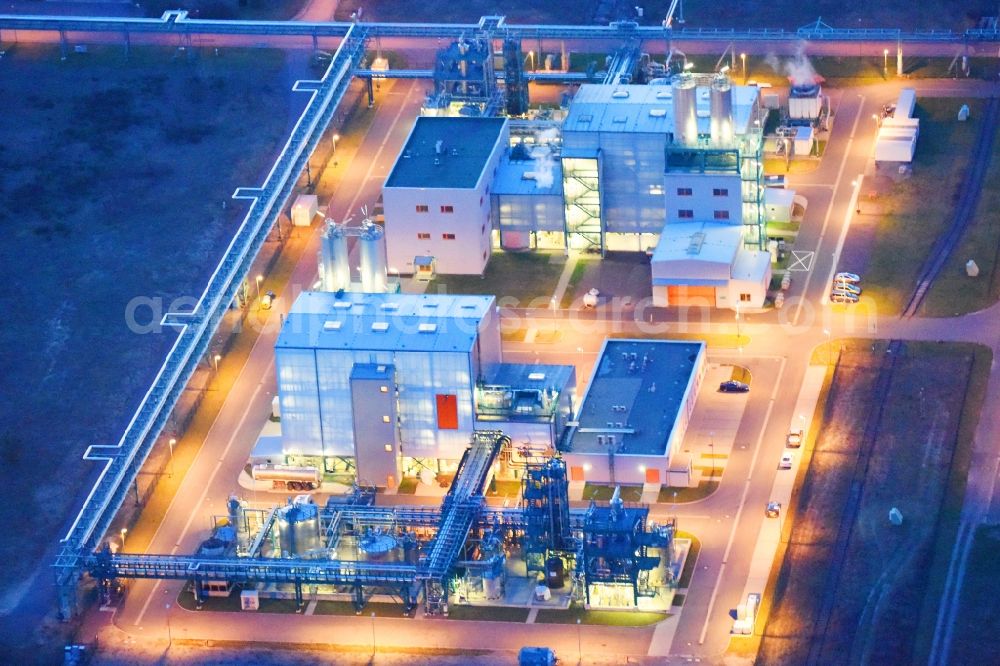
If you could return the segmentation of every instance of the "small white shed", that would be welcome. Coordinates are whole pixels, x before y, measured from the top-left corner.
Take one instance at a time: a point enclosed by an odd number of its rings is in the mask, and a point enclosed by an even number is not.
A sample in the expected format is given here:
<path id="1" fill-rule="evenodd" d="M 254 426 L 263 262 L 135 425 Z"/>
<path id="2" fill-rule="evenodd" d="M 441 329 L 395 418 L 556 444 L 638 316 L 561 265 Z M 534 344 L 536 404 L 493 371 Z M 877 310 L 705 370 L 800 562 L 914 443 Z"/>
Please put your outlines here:
<path id="1" fill-rule="evenodd" d="M 306 227 L 310 226 L 314 217 L 318 214 L 318 199 L 317 195 L 301 194 L 297 196 L 291 210 L 291 217 L 292 221 L 295 226 Z"/>

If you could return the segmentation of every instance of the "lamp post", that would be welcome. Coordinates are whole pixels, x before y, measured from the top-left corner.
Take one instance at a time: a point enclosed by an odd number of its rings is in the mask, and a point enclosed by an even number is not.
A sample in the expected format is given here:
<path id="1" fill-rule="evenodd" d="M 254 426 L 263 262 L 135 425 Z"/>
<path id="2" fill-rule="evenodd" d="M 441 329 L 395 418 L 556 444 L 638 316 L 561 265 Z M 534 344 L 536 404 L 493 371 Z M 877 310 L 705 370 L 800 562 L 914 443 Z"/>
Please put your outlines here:
<path id="1" fill-rule="evenodd" d="M 128 529 L 123 527 L 120 531 L 121 540 L 122 542 L 122 547 L 121 549 L 124 553 L 126 545 L 126 537 Z"/>
<path id="2" fill-rule="evenodd" d="M 715 482 L 715 470 L 714 443 L 714 431 L 710 431 L 710 454 L 712 466 L 711 480 Z"/>
<path id="3" fill-rule="evenodd" d="M 255 279 L 256 285 L 256 291 L 257 311 L 259 312 L 261 308 L 260 291 L 261 283 L 263 279 L 262 275 L 258 274 Z"/>
<path id="4" fill-rule="evenodd" d="M 168 440 L 169 451 L 170 455 L 169 459 L 170 469 L 170 477 L 172 478 L 173 473 L 174 469 L 174 448 L 177 442 L 176 438 L 172 437 Z"/>
<path id="5" fill-rule="evenodd" d="M 336 149 L 337 143 L 340 138 L 339 134 L 335 133 L 331 138 L 332 146 L 332 155 L 334 163 L 334 167 L 336 167 L 338 163 L 336 156 Z"/>
<path id="6" fill-rule="evenodd" d="M 742 67 L 742 71 L 744 82 L 746 84 L 747 76 L 747 69 L 746 65 L 747 59 L 747 55 L 745 52 L 741 52 L 740 55 Z"/>
<path id="7" fill-rule="evenodd" d="M 577 618 L 576 622 L 577 626 L 578 642 L 578 664 L 582 664 L 582 647 L 581 624 L 581 619 Z"/>
<path id="8" fill-rule="evenodd" d="M 213 363 L 215 372 L 217 375 L 219 370 L 219 366 L 218 364 L 222 357 L 220 354 L 215 354 L 213 357 Z"/>
<path id="9" fill-rule="evenodd" d="M 883 65 L 884 72 L 887 76 L 887 60 L 889 52 L 887 48 L 883 50 L 884 62 L 884 67 Z"/>
<path id="10" fill-rule="evenodd" d="M 375 614 L 373 611 L 370 616 L 371 618 L 372 647 L 372 652 L 371 656 L 373 663 L 375 656 L 376 649 L 375 626 Z"/>
<path id="11" fill-rule="evenodd" d="M 167 649 L 169 650 L 172 645 L 172 637 L 170 621 L 170 613 L 171 603 L 165 604 L 166 616 L 166 622 L 168 637 L 168 645 Z"/>
<path id="12" fill-rule="evenodd" d="M 535 57 L 534 51 L 530 50 L 529 49 L 529 54 L 530 67 L 531 71 L 535 71 L 535 61 L 534 57 Z"/>

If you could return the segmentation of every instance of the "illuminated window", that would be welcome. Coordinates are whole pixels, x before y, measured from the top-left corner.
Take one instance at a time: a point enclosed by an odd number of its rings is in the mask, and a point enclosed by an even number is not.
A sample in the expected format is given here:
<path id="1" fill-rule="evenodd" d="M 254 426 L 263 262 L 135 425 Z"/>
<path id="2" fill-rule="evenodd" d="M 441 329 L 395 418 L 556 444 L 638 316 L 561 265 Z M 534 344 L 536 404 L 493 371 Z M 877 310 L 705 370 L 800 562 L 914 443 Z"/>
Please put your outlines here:
<path id="1" fill-rule="evenodd" d="M 416 212 L 419 213 L 425 213 L 429 212 L 429 206 L 427 205 L 416 205 Z"/>
<path id="2" fill-rule="evenodd" d="M 388 415 L 383 415 L 382 420 L 382 422 L 387 424 L 391 422 L 390 416 Z"/>
<path id="3" fill-rule="evenodd" d="M 428 232 L 419 232 L 418 231 L 417 236 L 419 240 L 428 240 L 431 238 L 431 234 Z"/>
<path id="4" fill-rule="evenodd" d="M 442 205 L 440 208 L 440 212 L 443 213 L 449 214 L 454 213 L 454 207 L 451 205 Z"/>
<path id="5" fill-rule="evenodd" d="M 678 217 L 682 219 L 693 219 L 693 210 L 687 209 L 682 209 L 678 211 Z"/>
<path id="6" fill-rule="evenodd" d="M 456 237 L 454 233 L 445 233 L 441 235 L 444 240 L 455 240 Z"/>
<path id="7" fill-rule="evenodd" d="M 653 184 L 649 186 L 649 193 L 652 195 L 663 195 L 664 191 L 662 186 L 657 184 Z"/>
<path id="8" fill-rule="evenodd" d="M 384 385 L 380 386 L 380 392 L 383 393 L 387 393 L 388 391 L 388 387 Z"/>
<path id="9" fill-rule="evenodd" d="M 393 448 L 391 444 L 385 444 L 384 447 L 385 452 L 391 453 L 393 450 Z"/>
<path id="10" fill-rule="evenodd" d="M 751 300 L 751 294 L 747 293 L 742 293 L 739 295 L 741 303 L 742 302 L 750 302 Z"/>

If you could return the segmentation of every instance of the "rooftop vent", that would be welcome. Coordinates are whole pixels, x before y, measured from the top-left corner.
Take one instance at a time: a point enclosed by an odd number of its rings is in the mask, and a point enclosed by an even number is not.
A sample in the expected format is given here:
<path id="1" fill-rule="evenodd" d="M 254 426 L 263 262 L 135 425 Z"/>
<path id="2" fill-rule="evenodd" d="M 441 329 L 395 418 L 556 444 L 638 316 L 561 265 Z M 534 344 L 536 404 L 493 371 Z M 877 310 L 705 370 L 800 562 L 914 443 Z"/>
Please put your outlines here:
<path id="1" fill-rule="evenodd" d="M 612 97 L 616 99 L 624 99 L 629 97 L 629 92 L 626 90 L 617 90 L 612 93 Z"/>
<path id="2" fill-rule="evenodd" d="M 324 322 L 323 329 L 325 331 L 336 331 L 341 329 L 342 325 L 341 321 L 328 320 Z"/>
<path id="3" fill-rule="evenodd" d="M 543 381 L 546 375 L 542 372 L 533 372 L 528 374 L 528 379 L 532 381 Z"/>
<path id="4" fill-rule="evenodd" d="M 418 326 L 418 331 L 421 333 L 434 333 L 437 329 L 437 323 L 420 323 Z"/>
<path id="5" fill-rule="evenodd" d="M 656 99 L 672 99 L 672 91 L 668 90 L 665 90 L 656 92 Z"/>
<path id="6" fill-rule="evenodd" d="M 443 140 L 437 140 L 435 144 L 435 153 L 439 155 L 444 153 L 444 144 Z"/>
<path id="7" fill-rule="evenodd" d="M 705 240 L 705 234 L 701 231 L 696 233 L 692 234 L 690 243 L 686 251 L 687 255 L 695 255 L 700 254 L 700 251 Z"/>
<path id="8" fill-rule="evenodd" d="M 350 309 L 354 304 L 350 301 L 336 301 L 333 305 L 334 308 L 339 309 Z"/>
<path id="9" fill-rule="evenodd" d="M 651 117 L 658 118 L 665 117 L 667 113 L 666 109 L 659 108 L 649 109 L 649 116 Z"/>
<path id="10" fill-rule="evenodd" d="M 441 158 L 435 157 L 433 161 L 434 166 L 441 165 Z"/>
<path id="11" fill-rule="evenodd" d="M 395 311 L 399 309 L 399 302 L 387 302 L 380 305 L 380 309 L 387 311 Z"/>
<path id="12" fill-rule="evenodd" d="M 373 322 L 371 325 L 371 330 L 374 332 L 386 332 L 389 328 L 389 322 Z"/>

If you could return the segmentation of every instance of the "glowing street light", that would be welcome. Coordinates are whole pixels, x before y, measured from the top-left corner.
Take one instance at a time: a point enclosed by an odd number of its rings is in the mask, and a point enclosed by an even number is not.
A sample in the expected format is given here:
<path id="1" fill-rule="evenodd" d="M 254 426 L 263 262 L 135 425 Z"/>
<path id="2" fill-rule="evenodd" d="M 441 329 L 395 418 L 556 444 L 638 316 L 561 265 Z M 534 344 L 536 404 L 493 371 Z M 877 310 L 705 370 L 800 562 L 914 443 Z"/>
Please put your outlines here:
<path id="1" fill-rule="evenodd" d="M 260 288 L 263 276 L 259 274 L 256 277 L 256 291 L 257 311 L 259 312 L 261 308 L 260 292 Z"/>
<path id="2" fill-rule="evenodd" d="M 747 69 L 746 65 L 747 55 L 745 52 L 741 52 L 740 55 L 742 66 L 742 71 L 743 77 L 745 82 L 747 78 Z"/>
<path id="3" fill-rule="evenodd" d="M 887 48 L 883 50 L 884 62 L 884 71 L 887 72 L 887 60 L 889 52 Z"/>
<path id="4" fill-rule="evenodd" d="M 170 476 L 172 477 L 174 469 L 174 448 L 177 442 L 176 438 L 172 437 L 168 441 L 170 456 L 169 462 L 170 464 Z"/>
<path id="5" fill-rule="evenodd" d="M 219 369 L 219 361 L 221 360 L 222 356 L 219 354 L 215 354 L 213 357 L 213 361 L 214 367 L 216 374 L 218 373 Z"/>
<path id="6" fill-rule="evenodd" d="M 581 625 L 581 619 L 577 618 L 576 622 L 577 626 L 578 642 L 578 664 L 582 664 L 582 648 Z"/>
<path id="7" fill-rule="evenodd" d="M 375 626 L 375 614 L 373 611 L 370 616 L 371 618 L 372 646 L 372 660 L 374 661 L 376 649 Z"/>
<path id="8" fill-rule="evenodd" d="M 533 50 L 529 50 L 528 57 L 529 55 L 530 66 L 530 68 L 533 72 L 535 69 L 535 55 Z"/>
<path id="9" fill-rule="evenodd" d="M 122 544 L 121 549 L 124 553 L 125 549 L 126 540 L 126 536 L 128 529 L 123 527 L 120 531 L 121 540 Z"/>

